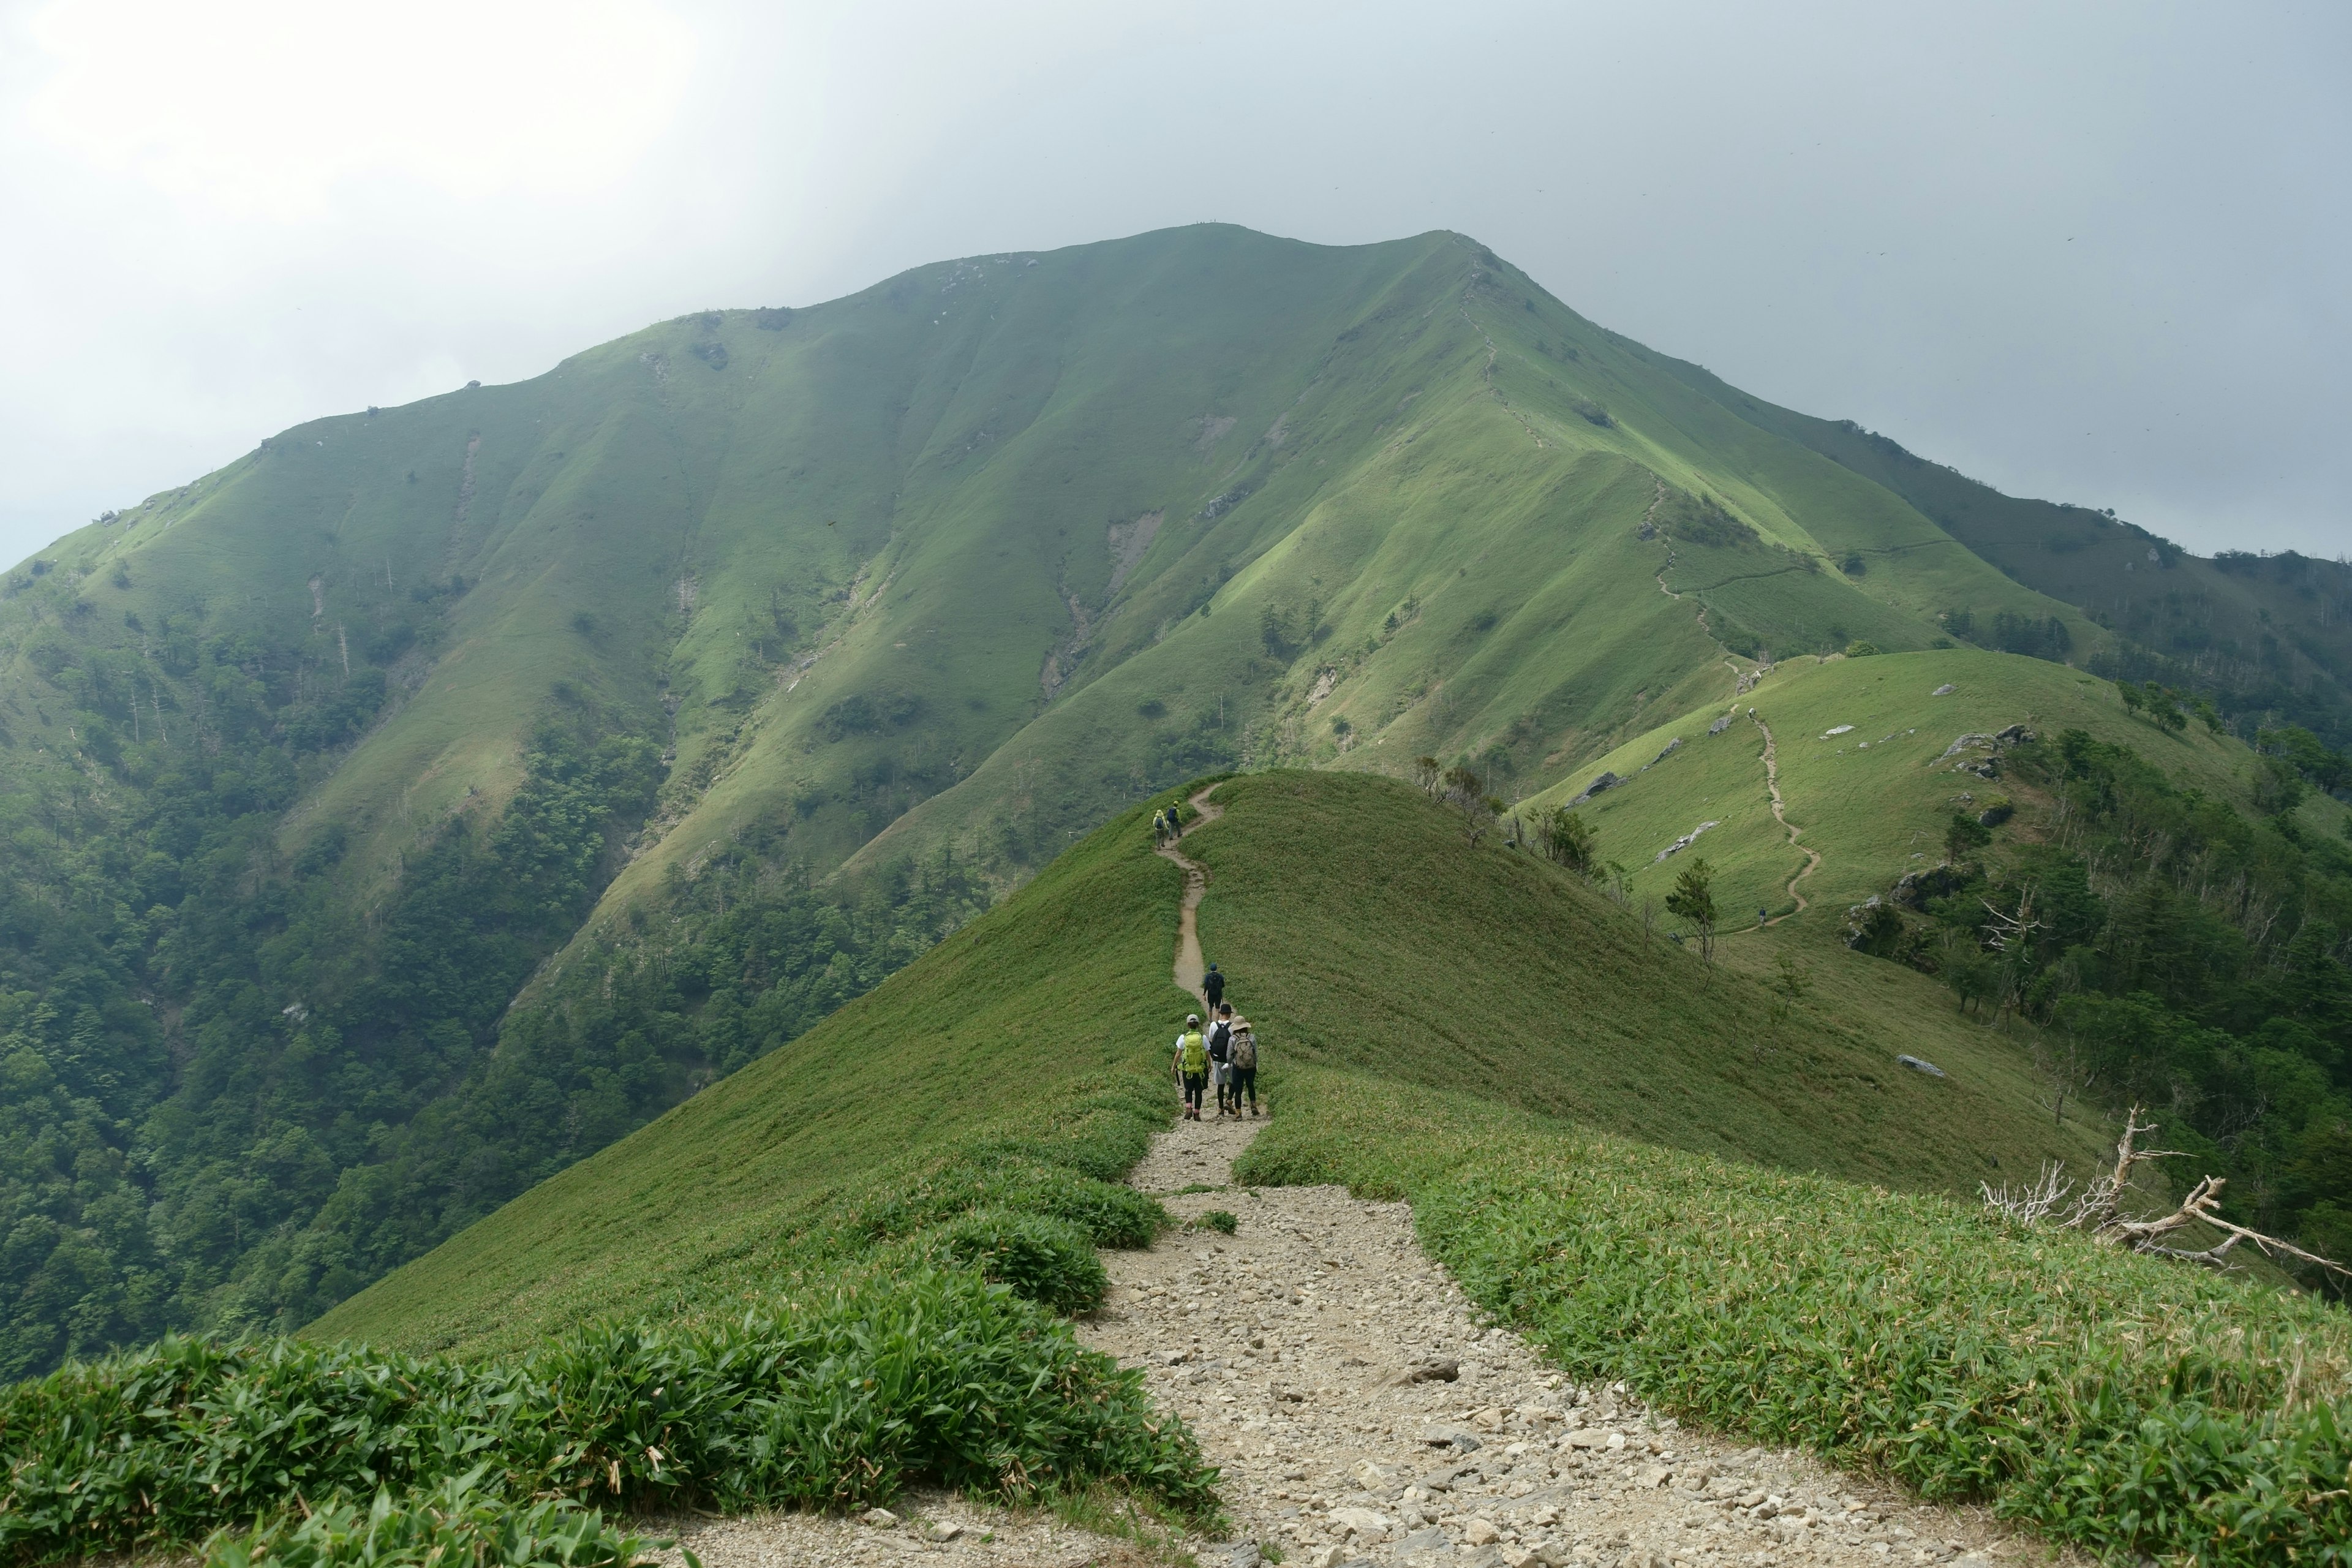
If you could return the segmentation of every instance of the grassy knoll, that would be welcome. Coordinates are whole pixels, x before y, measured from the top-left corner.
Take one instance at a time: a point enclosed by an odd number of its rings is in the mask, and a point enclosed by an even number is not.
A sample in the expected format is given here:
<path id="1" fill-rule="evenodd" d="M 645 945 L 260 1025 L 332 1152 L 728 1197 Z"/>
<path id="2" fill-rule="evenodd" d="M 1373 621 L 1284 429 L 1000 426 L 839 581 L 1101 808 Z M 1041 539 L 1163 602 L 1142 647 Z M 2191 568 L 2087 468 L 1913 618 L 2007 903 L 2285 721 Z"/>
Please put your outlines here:
<path id="1" fill-rule="evenodd" d="M 2247 801 L 2254 757 L 2242 745 L 2195 726 L 2171 734 L 2126 714 L 2110 684 L 2066 667 L 2011 655 L 1954 647 L 1859 658 L 1788 660 L 1744 697 L 1725 697 L 1648 731 L 1524 803 L 1529 812 L 1565 803 L 1604 770 L 1632 780 L 1581 806 L 1605 858 L 1626 866 L 1636 895 L 1662 898 L 1689 854 L 1703 856 L 1717 871 L 1717 904 L 1751 926 L 1759 906 L 1780 914 L 1794 908 L 1785 886 L 1805 862 L 1769 812 L 1760 731 L 1748 709 L 1771 728 L 1786 816 L 1823 861 L 1799 887 L 1806 899 L 1832 913 L 1886 888 L 1906 868 L 1935 865 L 1950 816 L 1967 795 L 1971 811 L 2018 786 L 1954 771 L 1982 750 L 1945 757 L 1957 737 L 2023 724 L 2045 737 L 2072 727 L 2135 749 L 2183 784 L 2240 805 Z M 1694 849 L 1660 862 L 1658 851 L 1712 820 Z M 2317 800 L 2305 809 L 2331 831 L 2336 805 Z M 1712 722 L 1728 713 L 1734 721 L 1721 734 L 1708 734 Z M 1659 754 L 1678 737 L 1683 746 L 1661 760 Z"/>
<path id="2" fill-rule="evenodd" d="M 1992 1220 L 1973 1205 L 1645 1146 L 1454 1091 L 1401 1093 L 1394 1079 L 1362 1068 L 1295 1067 L 1280 1117 L 1236 1167 L 1247 1182 L 1344 1182 L 1362 1194 L 1412 1199 L 1423 1240 L 1497 1319 L 1518 1326 L 1578 1376 L 1624 1379 L 1675 1411 L 1762 1441 L 1795 1444 L 1898 1479 L 1933 1498 L 1977 1499 L 2094 1551 L 2211 1563 L 2343 1563 L 2352 1534 L 2352 1327 L 2340 1310 L 2287 1293 Z"/>

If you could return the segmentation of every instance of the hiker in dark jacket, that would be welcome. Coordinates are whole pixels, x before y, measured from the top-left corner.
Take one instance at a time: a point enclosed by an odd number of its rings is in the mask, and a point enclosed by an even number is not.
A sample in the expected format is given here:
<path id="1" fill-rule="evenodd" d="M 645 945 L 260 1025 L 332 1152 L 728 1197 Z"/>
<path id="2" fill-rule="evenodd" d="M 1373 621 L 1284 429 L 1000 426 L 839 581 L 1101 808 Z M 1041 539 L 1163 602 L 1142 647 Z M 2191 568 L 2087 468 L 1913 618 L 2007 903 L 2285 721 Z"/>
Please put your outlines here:
<path id="1" fill-rule="evenodd" d="M 1240 1117 L 1243 1096 L 1246 1093 L 1249 1102 L 1249 1115 L 1254 1118 L 1260 1114 L 1255 1091 L 1258 1054 L 1252 1026 L 1246 1019 L 1232 1015 L 1228 1008 L 1220 1015 L 1227 1021 L 1231 1032 L 1228 1051 L 1228 1096 L 1233 1116 Z"/>
<path id="2" fill-rule="evenodd" d="M 1218 1115 L 1227 1114 L 1231 1081 L 1230 1049 L 1233 1036 L 1231 1007 L 1225 1006 L 1217 1010 L 1209 1027 L 1205 1042 L 1210 1060 L 1210 1075 L 1216 1092 Z"/>
<path id="3" fill-rule="evenodd" d="M 1202 981 L 1202 994 L 1209 1009 L 1213 1012 L 1222 1004 L 1227 978 L 1222 974 L 1215 963 L 1210 963 Z"/>

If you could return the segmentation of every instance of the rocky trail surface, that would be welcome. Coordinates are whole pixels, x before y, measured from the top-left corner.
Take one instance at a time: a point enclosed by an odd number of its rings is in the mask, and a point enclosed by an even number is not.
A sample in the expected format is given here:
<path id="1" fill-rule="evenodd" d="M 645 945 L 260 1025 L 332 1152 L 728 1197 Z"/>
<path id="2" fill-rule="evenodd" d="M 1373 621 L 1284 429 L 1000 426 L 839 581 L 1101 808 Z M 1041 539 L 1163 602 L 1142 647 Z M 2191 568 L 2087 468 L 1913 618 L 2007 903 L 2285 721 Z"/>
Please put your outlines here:
<path id="1" fill-rule="evenodd" d="M 1530 1563 L 1664 1568 L 1664 1564 L 1916 1564 L 2046 1557 L 2046 1548 L 1977 1510 L 1924 1507 L 1794 1453 L 1733 1446 L 1649 1412 L 1618 1387 L 1576 1387 L 1549 1371 L 1517 1334 L 1481 1326 L 1466 1297 L 1417 1247 L 1407 1205 L 1355 1201 L 1339 1187 L 1187 1190 L 1218 1185 L 1263 1121 L 1181 1122 L 1160 1138 L 1131 1180 L 1160 1197 L 1188 1227 L 1148 1252 L 1109 1255 L 1115 1291 L 1083 1337 L 1146 1373 L 1159 1403 L 1186 1418 L 1223 1471 L 1234 1542 L 1193 1544 L 1202 1563 L 1248 1565 L 1263 1547 L 1317 1568 L 1359 1563 L 1412 1568 L 1524 1568 Z M 1232 1236 L 1202 1223 L 1213 1209 L 1237 1217 Z"/>

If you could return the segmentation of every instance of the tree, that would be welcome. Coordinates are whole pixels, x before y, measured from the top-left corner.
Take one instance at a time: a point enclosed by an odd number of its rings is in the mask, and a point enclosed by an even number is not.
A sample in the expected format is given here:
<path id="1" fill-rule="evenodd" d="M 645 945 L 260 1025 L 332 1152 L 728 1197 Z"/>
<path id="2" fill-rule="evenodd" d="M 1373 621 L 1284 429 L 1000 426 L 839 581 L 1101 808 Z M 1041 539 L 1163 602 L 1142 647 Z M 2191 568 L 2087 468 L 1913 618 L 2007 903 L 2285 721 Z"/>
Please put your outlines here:
<path id="1" fill-rule="evenodd" d="M 1599 874 L 1596 843 L 1591 829 L 1580 815 L 1563 806 L 1555 809 L 1538 826 L 1541 851 L 1550 861 L 1588 879 Z"/>
<path id="2" fill-rule="evenodd" d="M 1440 795 L 1459 813 L 1466 842 L 1473 847 L 1493 827 L 1499 803 L 1484 793 L 1482 779 L 1466 766 L 1457 765 L 1444 771 L 1440 781 Z"/>
<path id="3" fill-rule="evenodd" d="M 1966 860 L 1972 851 L 1989 843 L 1992 836 L 1990 830 L 1964 812 L 1955 811 L 1951 816 L 1945 837 L 1944 850 L 1947 862 L 1957 866 Z"/>
<path id="4" fill-rule="evenodd" d="M 1413 764 L 1415 784 L 1425 793 L 1434 793 L 1443 771 L 1438 759 L 1430 755 L 1423 755 L 1414 759 Z"/>
<path id="5" fill-rule="evenodd" d="M 1703 859 L 1696 859 L 1682 871 L 1665 900 L 1666 910 L 1687 923 L 1698 939 L 1702 960 L 1711 961 L 1714 937 L 1719 915 L 1711 892 L 1712 867 Z"/>

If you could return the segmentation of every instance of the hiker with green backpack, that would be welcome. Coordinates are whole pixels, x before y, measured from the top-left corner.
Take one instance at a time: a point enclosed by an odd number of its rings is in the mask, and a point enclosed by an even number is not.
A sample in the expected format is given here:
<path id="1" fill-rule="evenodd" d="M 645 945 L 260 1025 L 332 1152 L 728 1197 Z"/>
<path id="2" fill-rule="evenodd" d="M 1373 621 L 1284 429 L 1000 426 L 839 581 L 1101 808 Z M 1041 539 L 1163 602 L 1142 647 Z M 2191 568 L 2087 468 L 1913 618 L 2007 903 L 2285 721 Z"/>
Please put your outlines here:
<path id="1" fill-rule="evenodd" d="M 1199 1015 L 1188 1015 L 1184 1028 L 1176 1039 L 1174 1071 L 1184 1099 L 1184 1119 L 1198 1121 L 1202 1119 L 1202 1104 L 1208 1079 L 1209 1057 Z"/>

